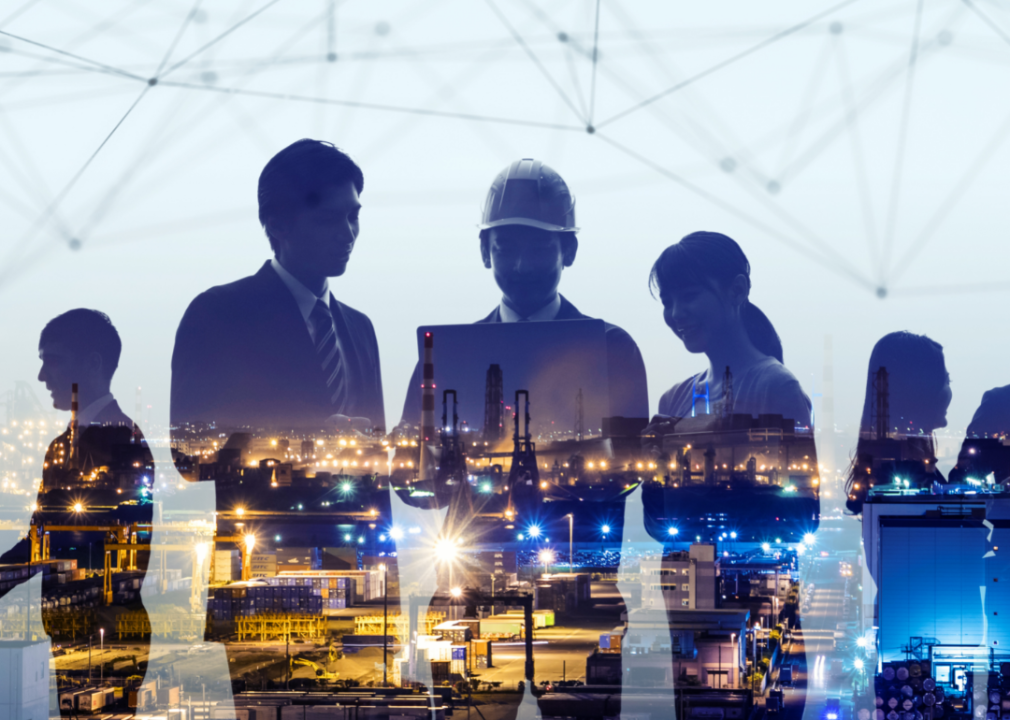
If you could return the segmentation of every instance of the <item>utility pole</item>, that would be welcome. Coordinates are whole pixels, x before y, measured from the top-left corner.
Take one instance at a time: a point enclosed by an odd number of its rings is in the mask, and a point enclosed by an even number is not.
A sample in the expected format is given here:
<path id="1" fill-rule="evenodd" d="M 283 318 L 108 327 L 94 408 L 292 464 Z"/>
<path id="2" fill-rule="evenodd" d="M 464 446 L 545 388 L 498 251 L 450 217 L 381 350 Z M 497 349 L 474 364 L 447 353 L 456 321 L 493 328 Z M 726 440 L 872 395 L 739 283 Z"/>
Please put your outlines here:
<path id="1" fill-rule="evenodd" d="M 574 520 L 573 513 L 568 513 L 569 525 L 569 574 L 573 574 L 573 522 Z"/>

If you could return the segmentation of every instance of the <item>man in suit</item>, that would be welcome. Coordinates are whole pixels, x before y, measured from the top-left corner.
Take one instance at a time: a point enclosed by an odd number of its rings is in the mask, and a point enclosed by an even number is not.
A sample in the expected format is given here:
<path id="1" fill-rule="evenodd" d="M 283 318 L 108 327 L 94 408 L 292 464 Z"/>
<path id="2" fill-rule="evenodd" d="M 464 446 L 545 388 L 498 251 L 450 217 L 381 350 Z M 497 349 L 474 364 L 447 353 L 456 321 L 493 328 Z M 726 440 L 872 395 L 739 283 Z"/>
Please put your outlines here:
<path id="1" fill-rule="evenodd" d="M 42 480 L 34 507 L 32 532 L 38 533 L 53 525 L 88 525 L 109 526 L 133 523 L 150 524 L 153 518 L 150 496 L 155 476 L 154 460 L 138 426 L 120 408 L 109 387 L 118 364 L 122 348 L 120 336 L 106 314 L 90 309 L 73 309 L 52 319 L 44 328 L 39 339 L 39 355 L 42 365 L 37 379 L 45 385 L 57 410 L 73 412 L 67 429 L 49 444 L 42 466 Z M 56 575 L 51 573 L 43 577 L 43 597 L 54 594 L 53 608 L 41 610 L 42 625 L 55 642 L 66 638 L 58 636 L 58 616 L 68 610 L 59 606 L 59 591 L 67 586 L 58 584 Z M 31 542 L 26 538 L 0 556 L 0 563 L 28 563 L 31 558 Z M 133 596 L 114 597 L 114 613 L 123 610 L 147 613 L 138 592 Z M 56 532 L 51 535 L 51 559 L 63 559 L 63 538 L 69 537 L 76 546 L 81 538 Z M 132 641 L 141 647 L 136 663 L 147 661 L 149 638 Z M 137 552 L 137 571 L 146 573 L 150 552 Z M 77 635 L 97 634 L 97 624 L 92 617 L 89 627 L 77 630 Z M 57 671 L 63 670 L 64 657 L 55 659 Z M 34 608 L 20 607 L 19 611 L 34 614 Z M 93 533 L 96 543 L 100 548 L 101 533 Z M 15 587 L 0 589 L 1 598 Z M 80 502 L 81 511 L 73 506 Z"/>
<path id="2" fill-rule="evenodd" d="M 282 150 L 269 161 L 258 180 L 259 218 L 274 254 L 254 275 L 207 290 L 192 301 L 178 328 L 172 362 L 171 414 L 173 427 L 191 423 L 216 423 L 218 427 L 318 428 L 322 427 L 385 428 L 378 349 L 373 327 L 368 317 L 331 296 L 328 279 L 344 274 L 359 232 L 360 194 L 363 188 L 363 173 L 350 157 L 329 143 L 304 138 Z"/>
<path id="3" fill-rule="evenodd" d="M 567 184 L 555 170 L 538 160 L 522 159 L 512 163 L 496 176 L 488 192 L 480 228 L 480 251 L 484 267 L 490 270 L 502 294 L 502 301 L 480 323 L 509 323 L 514 322 L 589 319 L 558 291 L 564 269 L 574 264 L 579 246 L 575 221 L 575 203 Z M 644 363 L 637 345 L 628 333 L 618 326 L 606 322 L 606 337 L 610 406 L 610 416 L 648 418 L 647 384 Z M 408 390 L 401 422 L 407 425 L 417 424 L 420 413 L 420 401 L 416 390 L 420 385 L 420 369 L 418 365 Z"/>

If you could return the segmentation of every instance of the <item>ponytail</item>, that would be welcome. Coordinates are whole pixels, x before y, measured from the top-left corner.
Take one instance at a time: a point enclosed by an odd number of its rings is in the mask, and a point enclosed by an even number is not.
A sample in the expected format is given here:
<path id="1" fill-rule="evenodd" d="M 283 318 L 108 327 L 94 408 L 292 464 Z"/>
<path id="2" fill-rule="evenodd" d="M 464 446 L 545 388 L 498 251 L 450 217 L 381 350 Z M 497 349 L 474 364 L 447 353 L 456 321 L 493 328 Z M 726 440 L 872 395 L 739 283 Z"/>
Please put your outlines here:
<path id="1" fill-rule="evenodd" d="M 649 280 L 651 290 L 658 290 L 660 295 L 675 288 L 704 278 L 726 288 L 739 275 L 745 276 L 750 287 L 750 265 L 743 251 L 734 240 L 720 233 L 702 231 L 689 234 L 664 250 L 652 267 Z M 779 336 L 767 316 L 748 300 L 741 309 L 741 319 L 751 342 L 758 351 L 783 362 L 783 350 Z"/>
<path id="2" fill-rule="evenodd" d="M 749 339 L 758 351 L 783 363 L 783 348 L 779 337 L 773 325 L 766 315 L 755 305 L 748 300 L 741 309 L 741 317 Z"/>

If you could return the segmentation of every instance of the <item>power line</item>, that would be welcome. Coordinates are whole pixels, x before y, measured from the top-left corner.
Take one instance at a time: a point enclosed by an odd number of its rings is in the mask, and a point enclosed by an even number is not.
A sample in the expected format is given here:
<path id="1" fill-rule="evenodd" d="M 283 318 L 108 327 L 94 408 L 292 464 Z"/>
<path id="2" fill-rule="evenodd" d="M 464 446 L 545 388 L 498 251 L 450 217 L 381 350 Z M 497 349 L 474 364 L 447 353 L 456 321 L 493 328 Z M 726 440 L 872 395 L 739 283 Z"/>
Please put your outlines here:
<path id="1" fill-rule="evenodd" d="M 907 68 L 905 88 L 893 174 L 891 191 L 883 243 L 883 251 L 881 261 L 882 288 L 886 286 L 891 250 L 894 238 L 904 165 L 905 150 L 907 145 L 908 127 L 909 123 L 916 68 L 919 52 L 919 46 L 924 0 L 917 0 L 914 28 Z"/>
<path id="2" fill-rule="evenodd" d="M 145 85 L 141 92 L 127 110 L 94 151 L 53 200 L 26 235 L 15 246 L 14 250 L 20 250 L 24 248 L 57 210 L 60 204 L 108 142 L 129 116 L 150 89 L 152 85 Z M 11 274 L 9 259 L 4 268 L 0 272 L 0 286 Z"/>
<path id="3" fill-rule="evenodd" d="M 663 91 L 611 117 L 597 125 L 598 129 L 610 124 L 636 111 L 684 88 L 712 74 L 789 36 L 794 34 L 827 16 L 860 0 L 842 0 L 844 1 L 796 25 L 790 27 L 729 58 L 691 77 L 686 79 Z"/>
<path id="4" fill-rule="evenodd" d="M 855 272 L 825 258 L 794 240 L 784 236 L 778 231 L 756 218 L 744 212 L 734 205 L 707 191 L 691 183 L 685 179 L 644 156 L 606 136 L 598 133 L 594 135 L 628 156 L 649 167 L 693 193 L 760 230 L 772 238 L 782 243 L 831 271 L 848 277 L 864 287 L 871 288 L 873 284 Z"/>
<path id="5" fill-rule="evenodd" d="M 464 113 L 459 113 L 353 101 L 262 91 L 247 90 L 169 81 L 161 84 L 172 87 L 188 88 L 204 91 L 297 102 L 320 103 L 340 106 L 447 118 L 558 130 L 564 130 L 585 132 L 583 127 L 514 118 L 506 118 Z"/>
<path id="6" fill-rule="evenodd" d="M 598 59 L 599 24 L 601 0 L 597 0 L 596 5 L 594 35 L 592 57 L 592 69 L 588 123 L 591 127 L 594 119 L 596 88 L 596 82 Z"/>
<path id="7" fill-rule="evenodd" d="M 241 20 L 225 31 L 180 61 L 171 66 L 159 76 L 159 79 L 164 77 L 170 74 L 190 61 L 190 60 L 216 44 L 229 35 L 282 0 L 271 0 L 269 2 Z"/>
<path id="8" fill-rule="evenodd" d="M 132 79 L 146 81 L 147 79 L 121 69 L 114 67 L 41 43 L 9 32 L 4 30 L 0 30 L 0 34 L 7 36 L 28 44 L 42 48 L 49 51 L 75 59 L 88 65 L 92 65 L 105 71 L 111 73 Z"/>
<path id="9" fill-rule="evenodd" d="M 555 89 L 561 98 L 568 106 L 577 117 L 581 117 L 578 110 L 564 91 L 542 63 L 523 38 L 509 22 L 506 16 L 502 13 L 493 0 L 486 0 L 487 3 L 509 31 L 516 41 L 532 61 L 541 73 Z"/>

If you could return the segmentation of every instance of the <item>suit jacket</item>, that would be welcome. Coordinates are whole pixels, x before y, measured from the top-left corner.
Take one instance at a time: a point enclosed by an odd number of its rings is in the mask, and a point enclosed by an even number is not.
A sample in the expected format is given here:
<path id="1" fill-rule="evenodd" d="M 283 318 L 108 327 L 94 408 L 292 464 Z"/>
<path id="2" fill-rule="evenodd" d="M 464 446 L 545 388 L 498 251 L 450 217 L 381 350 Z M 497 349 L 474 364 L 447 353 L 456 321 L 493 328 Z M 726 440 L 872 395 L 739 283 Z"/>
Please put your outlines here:
<path id="1" fill-rule="evenodd" d="M 187 309 L 177 331 L 172 361 L 171 416 L 173 425 L 189 422 L 213 422 L 225 427 L 317 427 L 337 410 L 330 402 L 331 391 L 295 299 L 268 261 L 256 274 L 226 285 L 214 287 L 196 297 Z M 367 316 L 331 298 L 331 309 L 344 357 L 349 392 L 342 414 L 369 418 L 374 428 L 385 426 L 378 348 L 373 326 Z"/>
<path id="2" fill-rule="evenodd" d="M 607 352 L 610 406 L 610 415 L 616 416 L 648 418 L 647 378 L 643 359 L 637 345 L 628 333 L 616 325 L 605 323 L 605 336 Z M 420 385 L 420 363 L 415 368 L 406 396 L 401 422 L 416 424 L 420 417 L 420 399 L 417 390 Z M 554 320 L 568 320 L 591 319 L 576 309 L 574 305 L 562 296 L 561 306 Z M 501 323 L 500 306 L 496 306 L 492 312 L 477 323 Z"/>

